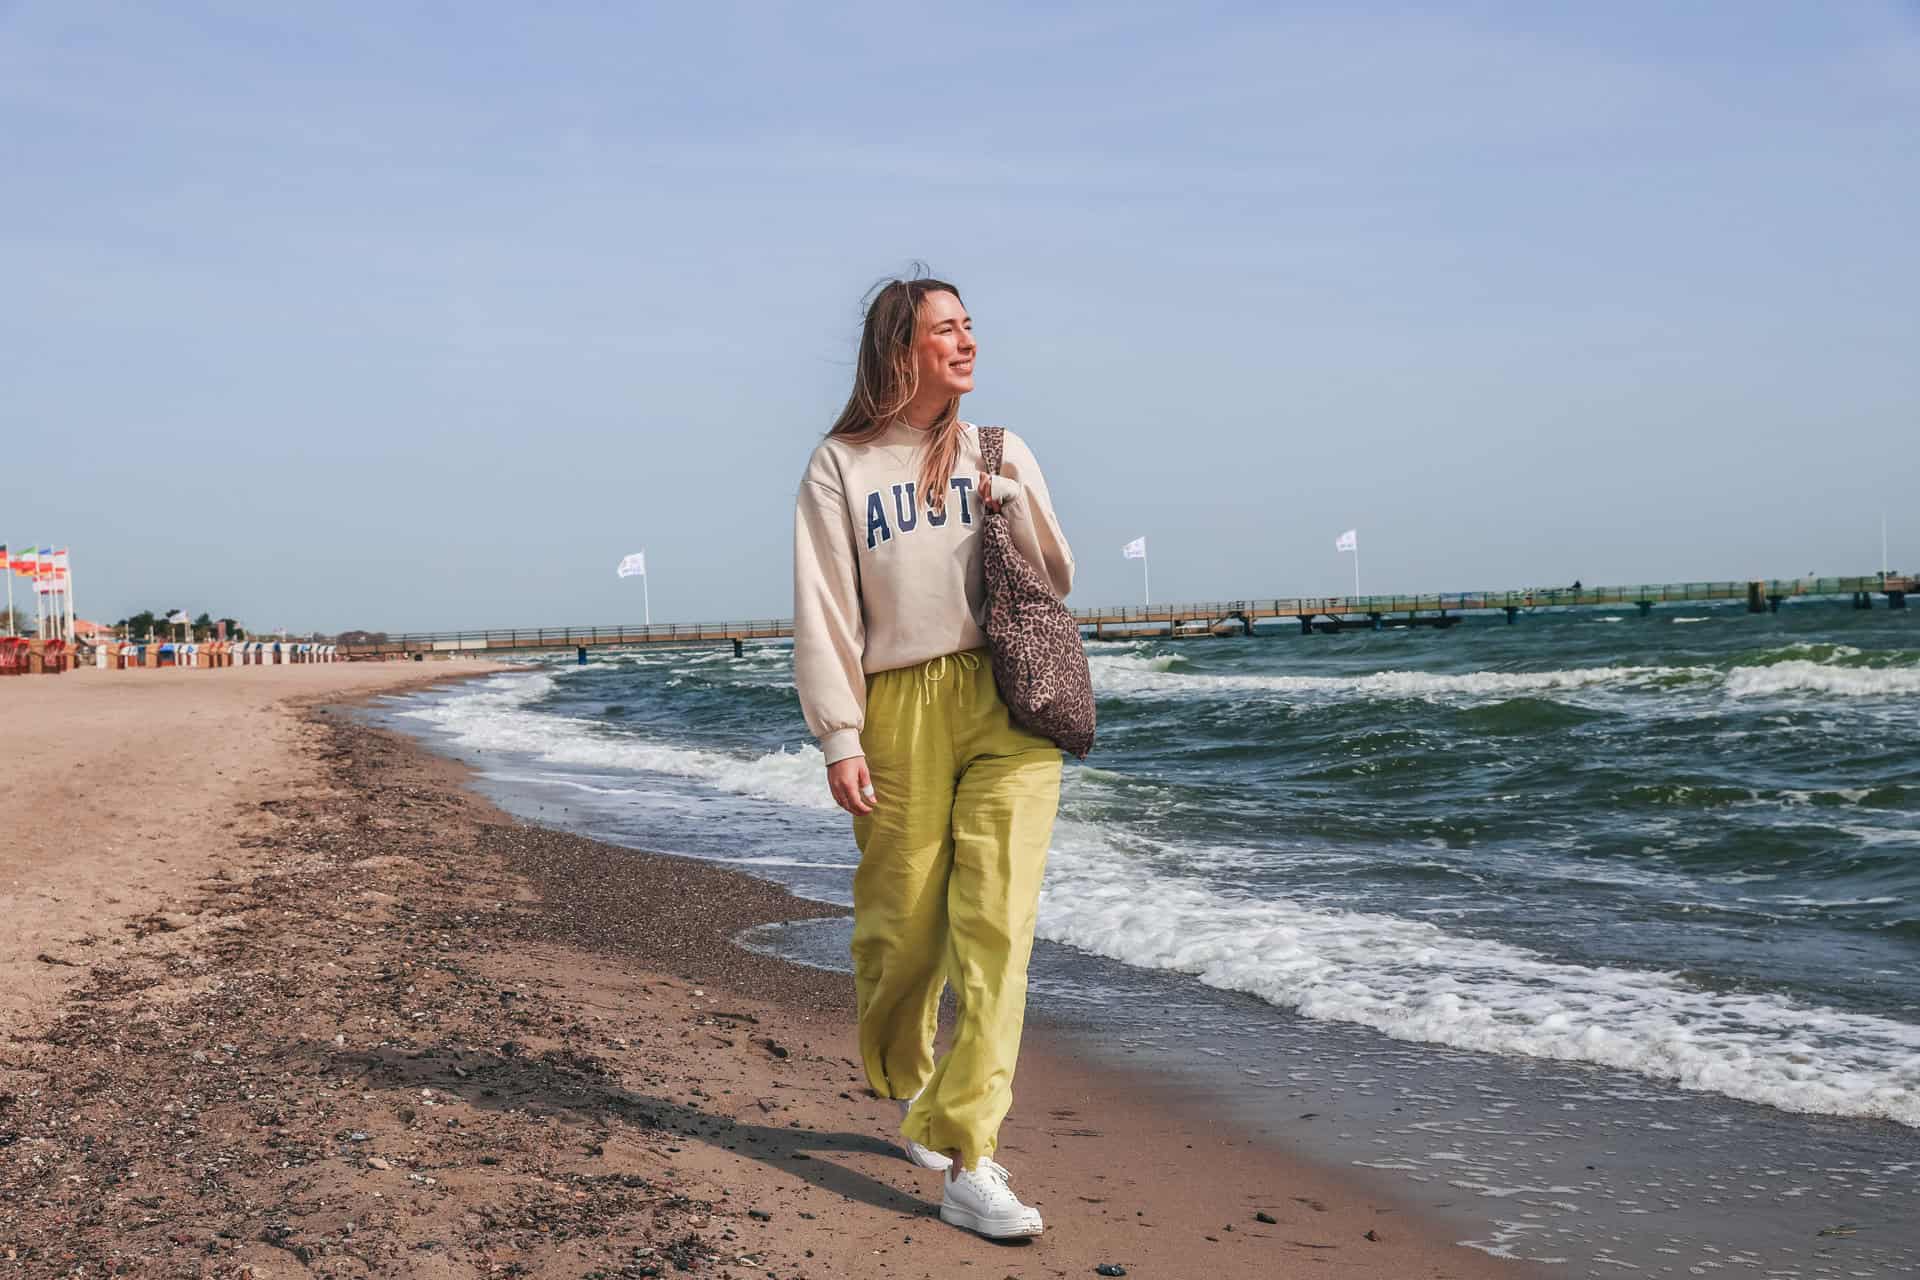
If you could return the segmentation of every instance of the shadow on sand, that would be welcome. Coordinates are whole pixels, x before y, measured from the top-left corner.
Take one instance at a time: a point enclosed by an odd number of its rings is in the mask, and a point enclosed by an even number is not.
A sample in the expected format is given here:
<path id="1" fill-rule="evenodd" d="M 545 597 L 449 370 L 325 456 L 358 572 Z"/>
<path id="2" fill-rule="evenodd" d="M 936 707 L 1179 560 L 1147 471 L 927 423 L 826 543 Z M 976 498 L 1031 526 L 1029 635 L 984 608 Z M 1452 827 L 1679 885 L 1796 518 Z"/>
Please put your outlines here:
<path id="1" fill-rule="evenodd" d="M 575 1125 L 599 1125 L 615 1119 L 639 1128 L 721 1148 L 752 1159 L 830 1193 L 893 1213 L 937 1214 L 939 1204 L 910 1195 L 830 1158 L 839 1153 L 903 1159 L 899 1146 L 870 1134 L 820 1131 L 751 1123 L 668 1099 L 633 1092 L 620 1086 L 614 1073 L 595 1058 L 565 1049 L 525 1057 L 511 1040 L 495 1051 L 443 1046 L 414 1050 L 395 1048 L 343 1053 L 329 1045 L 306 1046 L 325 1058 L 329 1071 L 363 1072 L 366 1082 L 411 1090 L 441 1089 L 479 1110 L 528 1113 Z"/>

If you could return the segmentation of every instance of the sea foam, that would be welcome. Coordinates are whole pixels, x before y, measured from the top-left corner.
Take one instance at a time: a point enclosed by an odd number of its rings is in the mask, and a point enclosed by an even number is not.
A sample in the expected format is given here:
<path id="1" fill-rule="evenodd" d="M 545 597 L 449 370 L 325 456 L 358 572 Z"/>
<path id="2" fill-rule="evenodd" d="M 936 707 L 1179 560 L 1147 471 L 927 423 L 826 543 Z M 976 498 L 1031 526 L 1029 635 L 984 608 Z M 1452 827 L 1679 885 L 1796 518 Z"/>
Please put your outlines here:
<path id="1" fill-rule="evenodd" d="M 1727 674 L 1726 689 L 1734 697 L 1748 697 L 1787 693 L 1822 693 L 1853 697 L 1907 696 L 1920 693 L 1920 667 L 1852 667 L 1795 659 L 1762 666 L 1736 667 Z"/>
<path id="2" fill-rule="evenodd" d="M 656 773 L 701 782 L 732 793 L 808 808 L 830 809 L 835 807 L 822 782 L 824 767 L 822 753 L 810 745 L 751 758 L 654 742 L 622 732 L 599 721 L 528 711 L 526 706 L 552 690 L 553 674 L 493 676 L 479 688 L 400 714 L 434 725 L 457 746 L 477 751 L 523 754 L 545 764 Z"/>
<path id="3" fill-rule="evenodd" d="M 1920 693 L 1920 666 L 1850 666 L 1837 664 L 1860 651 L 1839 649 L 1825 661 L 1794 658 L 1722 671 L 1706 666 L 1621 666 L 1542 671 L 1477 671 L 1465 672 L 1385 671 L 1345 676 L 1301 676 L 1186 673 L 1174 670 L 1164 656 L 1090 654 L 1090 668 L 1096 693 L 1135 698 L 1202 698 L 1223 694 L 1317 695 L 1387 700 L 1450 697 L 1507 697 L 1596 688 L 1668 687 L 1678 684 L 1716 685 L 1731 697 L 1744 698 L 1795 693 L 1821 693 L 1847 697 L 1901 697 Z"/>
<path id="4" fill-rule="evenodd" d="M 1064 819 L 1058 826 L 1042 902 L 1040 936 L 1138 966 L 1187 973 L 1214 987 L 1245 992 L 1308 1017 L 1364 1025 L 1396 1038 L 1491 1052 L 1594 1063 L 1792 1111 L 1884 1118 L 1920 1127 L 1920 1026 L 1794 1002 L 1774 995 L 1707 992 L 1670 973 L 1562 964 L 1516 946 L 1393 916 L 1225 893 L 1198 882 L 1148 871 L 1112 849 L 1097 828 Z"/>
<path id="5" fill-rule="evenodd" d="M 1413 671 L 1387 671 L 1347 676 L 1226 675 L 1172 672 L 1158 657 L 1123 655 L 1091 655 L 1090 668 L 1096 693 L 1173 697 L 1228 693 L 1320 694 L 1399 699 L 1453 695 L 1506 696 L 1609 685 L 1641 684 L 1661 679 L 1681 679 L 1705 673 L 1705 669 L 1661 667 L 1601 667 L 1535 672 L 1487 671 L 1444 673 Z"/>

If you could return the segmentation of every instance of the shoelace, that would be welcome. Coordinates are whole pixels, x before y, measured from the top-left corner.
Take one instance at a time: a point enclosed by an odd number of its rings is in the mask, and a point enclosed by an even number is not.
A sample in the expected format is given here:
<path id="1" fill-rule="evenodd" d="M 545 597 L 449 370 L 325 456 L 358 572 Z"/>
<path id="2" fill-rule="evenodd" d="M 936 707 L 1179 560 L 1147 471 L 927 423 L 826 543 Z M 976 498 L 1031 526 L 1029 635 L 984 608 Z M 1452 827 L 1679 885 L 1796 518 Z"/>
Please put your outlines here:
<path id="1" fill-rule="evenodd" d="M 989 1191 L 1013 1197 L 1010 1187 L 1010 1171 L 990 1158 L 982 1157 L 973 1170 L 962 1172 L 977 1175 L 985 1181 Z"/>
<path id="2" fill-rule="evenodd" d="M 977 655 L 970 651 L 963 651 L 950 655 L 944 655 L 927 661 L 922 667 L 922 704 L 929 704 L 932 699 L 932 686 L 946 678 L 949 660 L 968 671 L 979 669 L 980 661 Z"/>

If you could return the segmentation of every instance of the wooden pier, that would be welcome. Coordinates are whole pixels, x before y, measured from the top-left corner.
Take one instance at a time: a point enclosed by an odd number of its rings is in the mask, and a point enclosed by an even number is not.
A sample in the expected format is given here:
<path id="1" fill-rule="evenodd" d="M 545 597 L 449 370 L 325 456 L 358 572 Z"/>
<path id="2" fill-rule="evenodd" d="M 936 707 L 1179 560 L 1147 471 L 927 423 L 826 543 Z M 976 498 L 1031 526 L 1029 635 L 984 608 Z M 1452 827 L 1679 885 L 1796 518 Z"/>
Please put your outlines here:
<path id="1" fill-rule="evenodd" d="M 1510 625 L 1535 612 L 1601 608 L 1632 608 L 1645 617 L 1661 606 L 1742 602 L 1750 613 L 1774 612 L 1791 600 L 1848 598 L 1855 609 L 1874 608 L 1877 596 L 1891 609 L 1905 609 L 1918 580 L 1911 576 L 1875 576 L 1576 587 L 1424 595 L 1256 599 L 1076 610 L 1075 615 L 1088 638 L 1181 637 L 1253 634 L 1257 623 L 1276 620 L 1305 634 L 1394 627 L 1450 628 L 1468 614 L 1498 612 Z M 731 645 L 737 655 L 747 642 L 791 639 L 790 618 L 726 622 L 586 627 L 518 628 L 378 636 L 338 646 L 342 657 L 361 659 L 576 649 L 583 661 L 588 648 Z"/>
<path id="2" fill-rule="evenodd" d="M 1533 612 L 1599 608 L 1632 608 L 1645 617 L 1661 605 L 1744 603 L 1749 613 L 1775 612 L 1789 600 L 1848 597 L 1855 608 L 1872 608 L 1875 595 L 1884 597 L 1887 607 L 1903 610 L 1916 582 L 1915 578 L 1877 576 L 1550 588 L 1497 592 L 1440 593 L 1431 595 L 1297 598 L 1144 606 L 1078 611 L 1076 615 L 1095 638 L 1141 635 L 1251 634 L 1259 621 L 1282 620 L 1294 623 L 1302 634 L 1396 627 L 1450 628 L 1468 614 L 1499 612 L 1510 625 Z"/>

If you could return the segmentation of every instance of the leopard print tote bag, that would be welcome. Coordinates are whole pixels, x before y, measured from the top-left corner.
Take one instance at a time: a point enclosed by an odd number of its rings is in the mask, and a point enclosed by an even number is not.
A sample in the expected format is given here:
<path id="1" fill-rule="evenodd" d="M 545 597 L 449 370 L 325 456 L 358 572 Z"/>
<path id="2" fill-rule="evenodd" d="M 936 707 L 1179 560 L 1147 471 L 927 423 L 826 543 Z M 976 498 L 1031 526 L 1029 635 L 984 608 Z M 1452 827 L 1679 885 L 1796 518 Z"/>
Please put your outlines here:
<path id="1" fill-rule="evenodd" d="M 1094 744 L 1096 716 L 1088 663 L 1077 623 L 1065 604 L 1053 594 L 1048 583 L 1014 546 L 1008 518 L 1001 512 L 983 512 L 982 539 L 987 612 L 985 627 L 997 686 L 1015 721 L 1051 740 L 1062 749 L 1084 760 Z M 999 475 L 1003 456 L 1004 429 L 990 426 L 979 431 L 985 468 L 989 475 Z"/>

